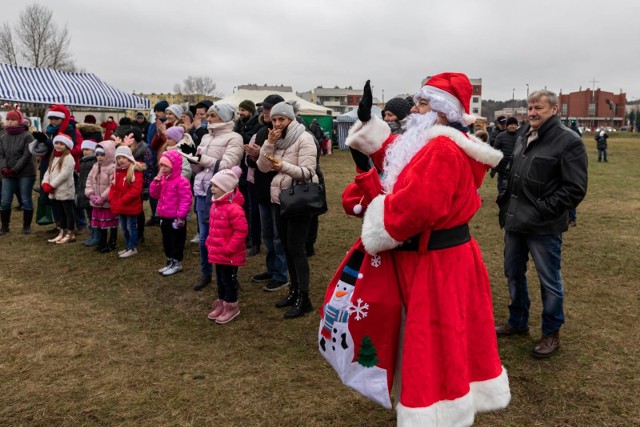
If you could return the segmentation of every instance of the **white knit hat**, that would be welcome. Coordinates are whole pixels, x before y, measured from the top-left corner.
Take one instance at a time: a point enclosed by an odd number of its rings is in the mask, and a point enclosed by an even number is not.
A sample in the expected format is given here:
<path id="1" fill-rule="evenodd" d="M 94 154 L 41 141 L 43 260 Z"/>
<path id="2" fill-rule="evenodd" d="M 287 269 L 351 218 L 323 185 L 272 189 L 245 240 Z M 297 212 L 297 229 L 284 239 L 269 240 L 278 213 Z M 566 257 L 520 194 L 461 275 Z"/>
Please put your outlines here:
<path id="1" fill-rule="evenodd" d="M 128 159 L 133 163 L 135 163 L 136 162 L 134 157 L 133 156 L 131 149 L 127 146 L 120 145 L 116 150 L 115 155 L 116 159 L 119 155 Z"/>

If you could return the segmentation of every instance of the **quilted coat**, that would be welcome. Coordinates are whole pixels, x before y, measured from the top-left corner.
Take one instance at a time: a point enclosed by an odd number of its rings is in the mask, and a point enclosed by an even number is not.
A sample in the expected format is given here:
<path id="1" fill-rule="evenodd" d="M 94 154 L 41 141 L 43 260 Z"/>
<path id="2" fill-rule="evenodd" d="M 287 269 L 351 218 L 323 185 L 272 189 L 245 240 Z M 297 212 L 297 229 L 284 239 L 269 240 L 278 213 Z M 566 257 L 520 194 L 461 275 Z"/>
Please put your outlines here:
<path id="1" fill-rule="evenodd" d="M 227 169 L 240 164 L 243 154 L 243 141 L 242 136 L 233 131 L 234 123 L 230 122 L 222 123 L 209 124 L 207 134 L 203 136 L 197 150 L 197 154 L 201 155 L 199 167 L 203 169 L 198 172 L 194 180 L 194 193 L 199 196 L 205 196 L 209 187 L 211 179 L 213 175 L 216 162 L 220 160 L 218 170 Z"/>
<path id="2" fill-rule="evenodd" d="M 92 168 L 86 181 L 85 194 L 88 198 L 93 194 L 103 197 L 107 201 L 101 206 L 96 207 L 109 208 L 110 206 L 108 198 L 115 171 L 115 143 L 112 141 L 103 141 L 96 145 L 103 148 L 105 153 L 104 159 L 102 163 L 97 162 Z M 93 202 L 91 206 L 95 206 Z"/>
<path id="3" fill-rule="evenodd" d="M 219 199 L 213 201 L 212 207 L 210 212 L 209 227 L 209 233 L 206 242 L 208 253 L 208 261 L 214 264 L 241 266 L 246 264 L 246 257 L 245 240 L 248 233 L 248 226 L 243 206 L 245 200 L 237 187 L 234 191 L 226 194 Z"/>
<path id="4" fill-rule="evenodd" d="M 161 156 L 170 160 L 172 166 L 172 170 L 168 176 L 164 176 L 159 180 L 154 179 L 150 186 L 150 196 L 158 200 L 156 214 L 162 218 L 175 218 L 186 219 L 191 207 L 192 197 L 189 180 L 181 175 L 182 163 L 182 156 L 177 150 L 171 150 L 166 152 Z"/>
<path id="5" fill-rule="evenodd" d="M 114 182 L 111 187 L 109 195 L 109 200 L 112 213 L 122 215 L 127 215 L 136 216 L 141 213 L 143 208 L 142 203 L 143 173 L 137 166 L 134 172 L 134 181 L 129 185 L 126 180 L 127 174 L 127 169 L 120 169 L 116 168 Z"/>

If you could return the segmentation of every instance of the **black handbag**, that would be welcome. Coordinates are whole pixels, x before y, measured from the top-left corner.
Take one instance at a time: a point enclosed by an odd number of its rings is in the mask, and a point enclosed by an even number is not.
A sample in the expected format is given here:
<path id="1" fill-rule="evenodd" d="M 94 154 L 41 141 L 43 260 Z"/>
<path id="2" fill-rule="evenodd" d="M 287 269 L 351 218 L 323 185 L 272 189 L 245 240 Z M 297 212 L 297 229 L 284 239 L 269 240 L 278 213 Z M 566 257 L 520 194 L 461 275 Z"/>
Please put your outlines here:
<path id="1" fill-rule="evenodd" d="M 280 215 L 285 218 L 288 218 L 305 215 L 316 216 L 326 213 L 328 209 L 326 199 L 326 193 L 323 185 L 318 183 L 311 182 L 311 178 L 307 182 L 306 177 L 304 182 L 295 182 L 288 188 L 282 189 L 280 193 Z M 301 168 L 303 172 L 304 177 L 304 169 Z"/>

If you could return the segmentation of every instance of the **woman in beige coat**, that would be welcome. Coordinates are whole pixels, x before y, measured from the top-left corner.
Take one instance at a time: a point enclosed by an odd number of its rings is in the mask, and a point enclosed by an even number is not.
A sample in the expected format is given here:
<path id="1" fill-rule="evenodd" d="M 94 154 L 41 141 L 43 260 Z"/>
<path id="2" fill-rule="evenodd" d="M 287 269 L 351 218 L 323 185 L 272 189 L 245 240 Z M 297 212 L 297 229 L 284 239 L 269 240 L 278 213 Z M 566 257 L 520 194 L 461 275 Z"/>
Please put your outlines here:
<path id="1" fill-rule="evenodd" d="M 272 180 L 270 189 L 271 193 L 272 211 L 278 232 L 284 248 L 290 277 L 289 293 L 287 297 L 276 303 L 276 308 L 291 307 L 283 316 L 288 319 L 302 316 L 312 310 L 309 294 L 310 275 L 305 246 L 312 218 L 312 214 L 286 218 L 280 216 L 280 192 L 298 181 L 308 181 L 319 182 L 316 174 L 317 156 L 317 147 L 313 136 L 306 130 L 304 125 L 297 122 L 293 108 L 290 104 L 282 102 L 273 106 L 270 113 L 273 127 L 261 149 L 257 165 L 260 170 L 265 173 L 274 171 L 278 173 Z"/>

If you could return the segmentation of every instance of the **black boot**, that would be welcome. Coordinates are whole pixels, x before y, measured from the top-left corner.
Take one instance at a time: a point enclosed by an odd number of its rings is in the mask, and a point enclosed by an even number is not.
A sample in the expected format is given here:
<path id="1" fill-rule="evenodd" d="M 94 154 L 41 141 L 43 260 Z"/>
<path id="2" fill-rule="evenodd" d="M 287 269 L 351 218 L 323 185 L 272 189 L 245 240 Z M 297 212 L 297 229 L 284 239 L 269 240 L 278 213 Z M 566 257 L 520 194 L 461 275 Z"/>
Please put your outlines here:
<path id="1" fill-rule="evenodd" d="M 99 238 L 98 243 L 96 246 L 96 251 L 101 252 L 108 252 L 108 250 L 104 251 L 107 247 L 107 238 L 108 230 L 106 229 L 98 229 L 98 234 Z"/>
<path id="2" fill-rule="evenodd" d="M 31 224 L 33 217 L 33 210 L 25 210 L 27 209 L 23 210 L 23 225 L 22 234 L 30 234 L 31 232 Z"/>
<path id="3" fill-rule="evenodd" d="M 212 277 L 211 276 L 201 275 L 199 281 L 194 285 L 193 290 L 195 291 L 199 291 L 203 289 L 208 286 L 211 282 L 212 281 Z"/>
<path id="4" fill-rule="evenodd" d="M 116 228 L 111 228 L 111 229 L 109 233 L 109 239 L 105 250 L 101 251 L 104 252 L 110 252 L 116 249 L 117 239 L 117 235 L 118 229 Z"/>
<path id="5" fill-rule="evenodd" d="M 290 284 L 289 288 L 289 292 L 287 296 L 283 299 L 280 300 L 275 303 L 275 308 L 280 308 L 289 307 L 294 305 L 298 297 L 299 292 L 298 291 L 298 287 Z"/>
<path id="6" fill-rule="evenodd" d="M 284 313 L 284 319 L 290 319 L 300 317 L 307 313 L 311 312 L 313 309 L 309 296 L 308 291 L 300 291 L 294 305 L 289 310 Z"/>
<path id="7" fill-rule="evenodd" d="M 9 226 L 11 214 L 11 209 L 7 209 L 9 210 L 0 210 L 0 219 L 1 223 L 0 234 L 1 235 L 7 234 L 9 231 Z"/>

